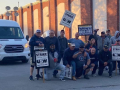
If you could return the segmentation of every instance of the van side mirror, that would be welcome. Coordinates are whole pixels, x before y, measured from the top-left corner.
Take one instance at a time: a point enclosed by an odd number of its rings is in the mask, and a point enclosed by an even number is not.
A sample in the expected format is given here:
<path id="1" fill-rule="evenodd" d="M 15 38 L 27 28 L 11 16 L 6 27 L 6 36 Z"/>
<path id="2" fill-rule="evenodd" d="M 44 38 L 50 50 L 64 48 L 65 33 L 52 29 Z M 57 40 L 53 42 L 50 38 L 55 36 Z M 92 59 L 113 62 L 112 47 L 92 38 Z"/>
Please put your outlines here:
<path id="1" fill-rule="evenodd" d="M 26 40 L 29 41 L 29 35 L 26 35 Z"/>

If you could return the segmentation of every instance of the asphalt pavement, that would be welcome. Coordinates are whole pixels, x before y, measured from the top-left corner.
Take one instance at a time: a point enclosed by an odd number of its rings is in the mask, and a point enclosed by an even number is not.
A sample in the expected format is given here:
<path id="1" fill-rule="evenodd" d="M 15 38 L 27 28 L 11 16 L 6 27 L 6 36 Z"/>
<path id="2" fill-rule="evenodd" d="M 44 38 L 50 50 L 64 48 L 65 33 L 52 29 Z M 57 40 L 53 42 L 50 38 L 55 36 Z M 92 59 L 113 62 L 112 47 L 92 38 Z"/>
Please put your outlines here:
<path id="1" fill-rule="evenodd" d="M 111 78 L 108 77 L 108 71 L 104 71 L 104 72 L 103 76 L 92 77 L 89 72 L 89 76 L 90 78 L 91 79 L 87 80 L 83 78 L 79 79 L 76 81 L 68 80 L 68 78 L 65 82 L 61 81 L 58 79 L 53 78 L 53 80 L 49 81 L 45 81 L 44 84 L 42 79 L 38 80 L 30 81 L 29 78 L 29 74 L 30 64 L 28 63 L 24 64 L 20 62 L 12 62 L 10 63 L 4 63 L 0 64 L 0 90 L 104 90 L 120 90 L 120 75 L 115 75 L 115 71 L 113 74 L 113 77 Z M 36 70 L 34 70 L 34 78 L 36 74 Z"/>

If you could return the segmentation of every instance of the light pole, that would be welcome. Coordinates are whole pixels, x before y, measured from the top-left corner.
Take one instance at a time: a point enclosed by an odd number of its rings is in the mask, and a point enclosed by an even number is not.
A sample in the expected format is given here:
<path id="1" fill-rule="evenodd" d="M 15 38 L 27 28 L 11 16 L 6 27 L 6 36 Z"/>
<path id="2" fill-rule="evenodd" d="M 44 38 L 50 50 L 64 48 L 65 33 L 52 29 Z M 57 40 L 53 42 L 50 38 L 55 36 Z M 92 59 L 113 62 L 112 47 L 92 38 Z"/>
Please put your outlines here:
<path id="1" fill-rule="evenodd" d="M 11 16 L 11 21 L 12 19 L 12 12 L 14 12 L 14 15 L 16 16 L 20 15 L 17 13 L 18 7 L 14 7 L 14 9 L 13 7 L 14 11 L 10 10 L 11 9 L 10 6 L 6 6 L 6 11 L 7 9 L 6 16 Z"/>

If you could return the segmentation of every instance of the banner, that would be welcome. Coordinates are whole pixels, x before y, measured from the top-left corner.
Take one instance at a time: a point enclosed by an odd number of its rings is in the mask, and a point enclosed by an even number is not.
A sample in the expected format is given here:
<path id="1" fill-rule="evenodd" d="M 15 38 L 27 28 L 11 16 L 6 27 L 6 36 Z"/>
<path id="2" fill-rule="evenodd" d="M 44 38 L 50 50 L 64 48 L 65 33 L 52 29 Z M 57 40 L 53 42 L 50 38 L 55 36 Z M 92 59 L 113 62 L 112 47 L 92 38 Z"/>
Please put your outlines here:
<path id="1" fill-rule="evenodd" d="M 35 55 L 36 67 L 39 68 L 46 68 L 50 66 L 49 59 L 48 58 L 48 54 L 47 50 L 42 50 L 44 51 L 35 51 Z"/>
<path id="2" fill-rule="evenodd" d="M 68 68 L 66 66 L 65 73 L 65 77 L 69 79 L 72 79 L 72 67 Z"/>
<path id="3" fill-rule="evenodd" d="M 80 36 L 89 35 L 93 34 L 92 25 L 78 25 L 78 31 Z"/>
<path id="4" fill-rule="evenodd" d="M 112 46 L 112 60 L 115 61 L 120 61 L 120 46 Z"/>
<path id="5" fill-rule="evenodd" d="M 69 28 L 71 28 L 73 21 L 76 15 L 76 14 L 73 13 L 67 10 L 66 10 L 64 14 L 60 23 L 60 24 L 65 26 Z"/>

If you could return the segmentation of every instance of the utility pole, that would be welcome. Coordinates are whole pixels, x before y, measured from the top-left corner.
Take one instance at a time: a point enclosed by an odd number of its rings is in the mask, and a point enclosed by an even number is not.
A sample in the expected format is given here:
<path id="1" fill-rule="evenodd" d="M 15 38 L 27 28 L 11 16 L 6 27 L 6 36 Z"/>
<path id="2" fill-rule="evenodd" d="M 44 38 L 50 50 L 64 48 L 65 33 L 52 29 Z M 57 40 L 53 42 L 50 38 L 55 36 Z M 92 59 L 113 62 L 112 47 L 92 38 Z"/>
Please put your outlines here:
<path id="1" fill-rule="evenodd" d="M 19 0 L 18 2 L 18 9 L 19 7 Z"/>

